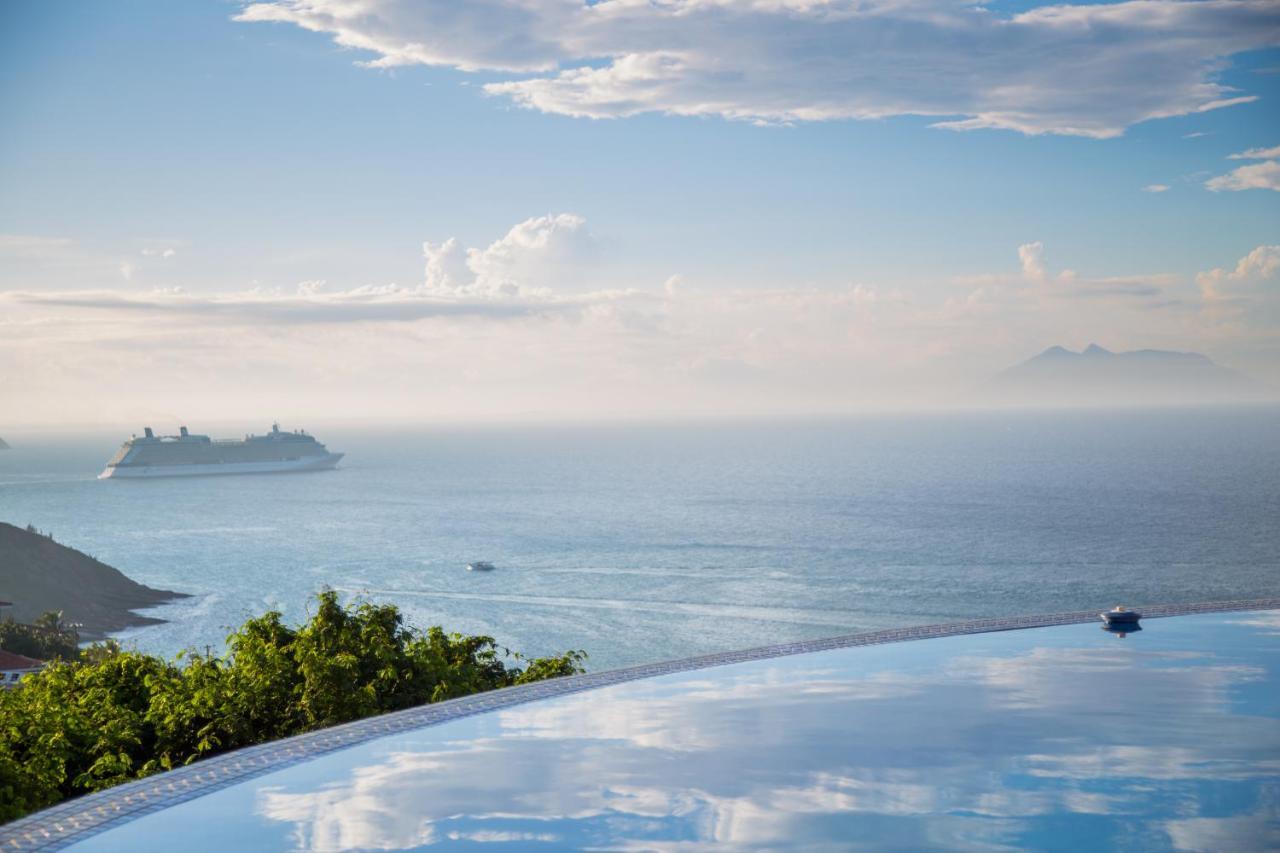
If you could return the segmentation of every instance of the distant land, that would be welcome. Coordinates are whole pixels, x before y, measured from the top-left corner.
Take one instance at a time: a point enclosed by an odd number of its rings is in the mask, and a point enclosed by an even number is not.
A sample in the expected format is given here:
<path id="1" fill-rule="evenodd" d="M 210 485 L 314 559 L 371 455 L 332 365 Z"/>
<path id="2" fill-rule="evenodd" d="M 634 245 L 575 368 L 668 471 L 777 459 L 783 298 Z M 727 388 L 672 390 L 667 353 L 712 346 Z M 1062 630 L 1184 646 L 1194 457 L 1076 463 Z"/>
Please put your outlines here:
<path id="1" fill-rule="evenodd" d="M 980 389 L 979 393 L 984 402 L 1044 405 L 1104 405 L 1243 402 L 1265 400 L 1269 395 L 1261 384 L 1234 370 L 1216 364 L 1208 357 L 1198 353 L 1155 350 L 1113 352 L 1091 343 L 1084 351 L 1076 352 L 1057 346 L 1002 372 Z"/>
<path id="2" fill-rule="evenodd" d="M 14 603 L 10 615 L 18 622 L 30 622 L 47 610 L 62 611 L 64 622 L 80 624 L 79 633 L 83 640 L 100 640 L 110 633 L 132 627 L 162 623 L 159 619 L 139 615 L 131 611 L 187 597 L 182 593 L 154 589 L 132 581 L 119 571 L 79 551 L 56 542 L 46 535 L 0 522 L 0 599 Z"/>
<path id="3" fill-rule="evenodd" d="M 9 445 L 0 437 L 0 450 L 4 450 L 9 449 Z"/>

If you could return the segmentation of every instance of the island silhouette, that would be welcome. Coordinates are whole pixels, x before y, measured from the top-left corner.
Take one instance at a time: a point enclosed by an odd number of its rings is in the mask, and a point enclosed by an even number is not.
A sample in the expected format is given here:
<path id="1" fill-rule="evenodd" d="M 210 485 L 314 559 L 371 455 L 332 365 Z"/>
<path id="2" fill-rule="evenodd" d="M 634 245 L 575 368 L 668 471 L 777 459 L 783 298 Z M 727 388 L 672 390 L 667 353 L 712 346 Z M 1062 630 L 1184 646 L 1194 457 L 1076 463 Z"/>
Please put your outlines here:
<path id="1" fill-rule="evenodd" d="M 1123 405 L 1248 402 L 1273 398 L 1263 385 L 1236 370 L 1216 364 L 1212 359 L 1200 353 L 1145 349 L 1115 353 L 1093 342 L 1079 353 L 1060 346 L 1052 346 L 1041 353 L 996 375 L 978 391 L 984 402 L 999 404 L 1060 405 Z"/>

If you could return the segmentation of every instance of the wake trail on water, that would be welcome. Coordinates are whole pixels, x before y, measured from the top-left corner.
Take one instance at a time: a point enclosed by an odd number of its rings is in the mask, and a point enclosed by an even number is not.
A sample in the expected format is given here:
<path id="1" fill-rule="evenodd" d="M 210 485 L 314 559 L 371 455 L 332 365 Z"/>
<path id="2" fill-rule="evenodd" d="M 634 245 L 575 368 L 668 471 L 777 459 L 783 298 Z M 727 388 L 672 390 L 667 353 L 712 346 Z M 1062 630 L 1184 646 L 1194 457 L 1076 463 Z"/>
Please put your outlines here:
<path id="1" fill-rule="evenodd" d="M 736 605 L 666 600 L 647 600 L 561 596 L 541 596 L 495 593 L 475 593 L 442 591 L 335 587 L 338 592 L 392 597 L 401 596 L 530 605 L 566 608 L 635 611 L 658 613 L 680 612 L 688 614 L 735 618 L 753 621 L 764 621 L 843 628 L 867 615 L 858 611 L 837 609 L 818 611 L 751 605 Z M 848 615 L 850 620 L 838 620 L 839 615 Z"/>

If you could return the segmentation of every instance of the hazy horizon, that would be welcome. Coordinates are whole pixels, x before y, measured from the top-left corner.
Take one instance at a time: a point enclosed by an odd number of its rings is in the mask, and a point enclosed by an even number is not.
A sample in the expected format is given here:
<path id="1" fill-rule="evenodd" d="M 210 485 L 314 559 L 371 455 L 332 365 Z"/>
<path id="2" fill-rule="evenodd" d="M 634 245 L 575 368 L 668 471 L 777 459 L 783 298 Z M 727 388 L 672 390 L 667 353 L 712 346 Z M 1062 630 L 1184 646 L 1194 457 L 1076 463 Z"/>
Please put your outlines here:
<path id="1" fill-rule="evenodd" d="M 145 424 L 164 434 L 176 434 L 179 425 L 202 431 L 224 429 L 264 432 L 277 420 L 285 428 L 315 429 L 330 426 L 360 428 L 489 425 L 521 423 L 548 425 L 709 422 L 740 419 L 751 420 L 831 419 L 904 415 L 933 415 L 1052 410 L 1105 410 L 1251 406 L 1280 404 L 1280 385 L 1257 383 L 1251 393 L 1213 396 L 1191 385 L 1176 395 L 1143 394 L 1139 387 L 1128 387 L 1120 395 L 1101 388 L 1091 400 L 1087 384 L 1074 396 L 1060 397 L 1053 388 L 1003 398 L 990 393 L 998 380 L 1040 355 L 1043 351 L 991 373 L 963 378 L 947 387 L 903 386 L 898 394 L 840 400 L 813 396 L 800 405 L 778 406 L 772 398 L 761 401 L 746 397 L 721 396 L 686 406 L 585 407 L 577 409 L 503 408 L 512 398 L 506 395 L 471 409 L 431 410 L 393 398 L 383 402 L 383 408 L 353 408 L 351 400 L 365 399 L 358 390 L 345 399 L 308 404 L 286 394 L 287 404 L 265 399 L 259 408 L 245 402 L 251 395 L 239 394 L 228 412 L 219 399 L 211 401 L 199 389 L 193 394 L 180 389 L 163 396 L 147 394 L 129 404 L 96 404 L 93 414 L 56 417 L 35 407 L 9 410 L 0 416 L 0 437 L 45 432 L 80 435 L 123 429 L 138 433 Z"/>
<path id="2" fill-rule="evenodd" d="M 1274 4 L 1153 1 L 1162 14 L 1136 14 L 1137 3 L 976 7 L 939 0 L 869 11 L 860 4 L 607 3 L 495 2 L 458 17 L 444 4 L 306 2 L 102 4 L 60 0 L 6 3 L 0 13 L 0 93 L 7 119 L 0 164 L 0 430 L 19 424 L 310 421 L 332 416 L 421 421 L 749 416 L 966 407 L 968 390 L 1050 346 L 1197 351 L 1280 390 L 1280 75 L 1275 74 L 1280 16 Z M 914 33 L 907 51 L 884 30 Z"/>

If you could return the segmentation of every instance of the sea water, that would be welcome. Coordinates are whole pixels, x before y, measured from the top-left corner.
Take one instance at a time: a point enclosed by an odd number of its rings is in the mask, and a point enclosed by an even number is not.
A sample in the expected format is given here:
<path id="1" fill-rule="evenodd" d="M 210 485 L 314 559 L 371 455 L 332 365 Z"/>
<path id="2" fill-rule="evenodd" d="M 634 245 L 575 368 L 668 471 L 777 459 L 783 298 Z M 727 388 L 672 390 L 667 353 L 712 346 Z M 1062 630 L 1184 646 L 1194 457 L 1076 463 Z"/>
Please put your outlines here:
<path id="1" fill-rule="evenodd" d="M 220 648 L 231 626 L 271 608 L 300 621 L 320 588 L 399 606 L 411 624 L 494 636 L 502 645 L 531 655 L 584 648 L 594 669 L 886 627 L 1025 613 L 1280 595 L 1280 407 L 869 416 L 842 420 L 571 426 L 428 427 L 399 430 L 315 429 L 322 442 L 348 455 L 335 472 L 98 482 L 95 477 L 124 436 L 108 434 L 70 438 L 11 435 L 12 450 L 0 452 L 0 521 L 34 526 L 152 586 L 192 593 L 194 597 L 147 611 L 169 621 L 120 635 L 127 645 L 168 655 L 185 648 Z M 493 573 L 467 572 L 475 559 L 496 563 Z"/>

